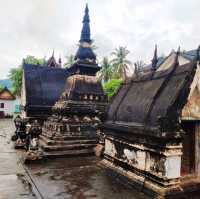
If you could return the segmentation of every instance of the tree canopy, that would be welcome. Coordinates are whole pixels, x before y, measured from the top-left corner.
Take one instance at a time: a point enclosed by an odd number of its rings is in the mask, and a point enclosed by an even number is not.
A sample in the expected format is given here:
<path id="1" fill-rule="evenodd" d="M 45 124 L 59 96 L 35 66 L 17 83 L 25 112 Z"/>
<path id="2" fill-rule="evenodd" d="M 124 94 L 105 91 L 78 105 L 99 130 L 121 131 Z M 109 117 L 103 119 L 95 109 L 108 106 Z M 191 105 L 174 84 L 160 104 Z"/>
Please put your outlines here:
<path id="1" fill-rule="evenodd" d="M 19 96 L 20 96 L 21 92 L 22 82 L 22 76 L 23 74 L 22 65 L 18 65 L 20 66 L 13 68 L 9 71 L 9 75 L 8 76 L 11 81 L 12 79 L 13 85 L 13 94 Z M 27 64 L 40 65 L 44 65 L 46 61 L 44 60 L 46 59 L 40 59 L 33 57 L 35 56 L 28 55 L 27 57 L 23 59 L 23 62 Z"/>
<path id="2" fill-rule="evenodd" d="M 120 87 L 123 81 L 124 80 L 118 79 L 113 79 L 104 84 L 103 85 L 104 90 L 108 96 L 109 100 L 110 99 L 116 94 Z"/>
<path id="3" fill-rule="evenodd" d="M 127 78 L 127 70 L 129 70 L 129 68 L 132 64 L 131 61 L 128 60 L 127 57 L 129 53 L 129 49 L 128 51 L 126 47 L 123 47 L 121 46 L 117 48 L 112 52 L 113 58 L 111 61 L 111 62 L 113 66 L 113 74 L 114 78 L 123 78 L 121 79 L 126 80 Z"/>
<path id="4" fill-rule="evenodd" d="M 43 65 L 47 62 L 46 61 L 44 58 L 40 59 L 37 58 L 33 56 L 29 55 L 24 59 L 22 60 L 27 64 L 39 65 Z"/>
<path id="5" fill-rule="evenodd" d="M 74 64 L 75 60 L 73 59 L 75 58 L 74 55 L 68 55 L 70 56 L 65 56 L 66 60 L 66 62 L 64 64 L 65 67 L 68 68 L 73 64 Z"/>
<path id="6" fill-rule="evenodd" d="M 101 69 L 98 74 L 99 77 L 98 77 L 101 81 L 105 82 L 109 81 L 112 77 L 112 66 L 108 58 L 109 57 L 104 57 L 101 63 Z"/>

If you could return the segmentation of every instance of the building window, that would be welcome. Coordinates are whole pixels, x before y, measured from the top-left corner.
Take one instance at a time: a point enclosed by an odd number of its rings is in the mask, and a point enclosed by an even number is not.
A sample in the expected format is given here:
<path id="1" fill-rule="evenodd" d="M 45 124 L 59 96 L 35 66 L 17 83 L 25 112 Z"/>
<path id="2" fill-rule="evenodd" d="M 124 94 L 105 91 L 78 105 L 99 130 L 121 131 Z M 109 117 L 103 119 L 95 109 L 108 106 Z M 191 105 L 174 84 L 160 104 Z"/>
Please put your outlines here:
<path id="1" fill-rule="evenodd" d="M 0 108 L 4 108 L 4 103 L 0 103 Z"/>

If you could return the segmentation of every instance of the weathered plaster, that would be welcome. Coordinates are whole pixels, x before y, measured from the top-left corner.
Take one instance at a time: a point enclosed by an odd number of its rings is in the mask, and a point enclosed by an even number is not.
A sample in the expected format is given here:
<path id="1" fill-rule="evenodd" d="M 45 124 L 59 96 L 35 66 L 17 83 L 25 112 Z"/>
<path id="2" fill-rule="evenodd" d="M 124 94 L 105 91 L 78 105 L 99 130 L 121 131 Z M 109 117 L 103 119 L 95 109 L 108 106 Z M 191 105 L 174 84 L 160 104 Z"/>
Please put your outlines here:
<path id="1" fill-rule="evenodd" d="M 200 101 L 200 67 L 198 63 L 198 66 L 196 70 L 196 75 L 195 73 L 194 79 L 191 85 L 190 91 L 187 102 L 182 111 L 182 119 L 185 120 L 200 120 L 200 105 L 199 107 Z"/>
<path id="2" fill-rule="evenodd" d="M 165 176 L 170 179 L 177 178 L 178 178 L 182 175 L 180 174 L 181 168 L 181 156 L 169 156 L 171 157 L 167 157 L 165 163 Z"/>

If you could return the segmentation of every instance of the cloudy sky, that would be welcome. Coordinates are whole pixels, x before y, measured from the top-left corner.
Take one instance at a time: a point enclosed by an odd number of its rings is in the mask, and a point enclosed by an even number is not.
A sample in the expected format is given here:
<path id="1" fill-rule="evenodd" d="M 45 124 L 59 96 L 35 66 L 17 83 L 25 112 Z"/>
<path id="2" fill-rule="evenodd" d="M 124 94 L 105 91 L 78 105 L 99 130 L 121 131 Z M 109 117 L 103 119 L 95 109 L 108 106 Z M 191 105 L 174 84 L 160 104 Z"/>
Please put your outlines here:
<path id="1" fill-rule="evenodd" d="M 120 46 L 126 46 L 130 51 L 129 60 L 134 61 L 143 59 L 146 63 L 151 59 L 155 43 L 158 44 L 160 54 L 168 54 L 172 48 L 176 49 L 180 45 L 182 49 L 190 50 L 196 48 L 200 42 L 200 27 L 199 23 L 200 17 L 200 0 L 86 0 L 0 0 L 0 69 L 0 77 L 1 79 L 6 77 L 10 68 L 18 66 L 21 62 L 22 58 L 31 55 L 41 58 L 45 56 L 49 57 L 54 49 L 57 57 L 67 55 L 74 54 L 76 50 L 82 26 L 82 20 L 85 3 L 89 4 L 91 23 L 91 29 L 92 37 L 95 41 L 95 45 L 99 48 L 95 51 L 99 57 L 105 56 L 109 56 L 114 48 Z"/>

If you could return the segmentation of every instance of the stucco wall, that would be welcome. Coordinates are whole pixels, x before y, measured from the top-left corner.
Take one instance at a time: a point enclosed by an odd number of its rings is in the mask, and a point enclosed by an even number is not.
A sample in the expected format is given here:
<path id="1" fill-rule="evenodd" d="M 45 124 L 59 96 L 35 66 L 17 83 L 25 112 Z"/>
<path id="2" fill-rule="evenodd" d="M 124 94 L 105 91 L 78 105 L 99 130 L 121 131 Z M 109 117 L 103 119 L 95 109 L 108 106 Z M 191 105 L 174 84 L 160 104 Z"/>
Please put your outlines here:
<path id="1" fill-rule="evenodd" d="M 7 115 L 13 115 L 13 114 L 15 110 L 15 100 L 0 100 L 0 103 L 4 103 L 4 108 L 0 108 L 0 111 L 4 111 L 4 114 Z"/>

